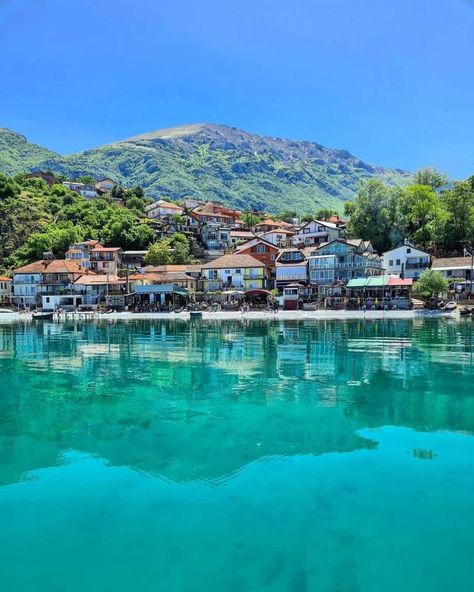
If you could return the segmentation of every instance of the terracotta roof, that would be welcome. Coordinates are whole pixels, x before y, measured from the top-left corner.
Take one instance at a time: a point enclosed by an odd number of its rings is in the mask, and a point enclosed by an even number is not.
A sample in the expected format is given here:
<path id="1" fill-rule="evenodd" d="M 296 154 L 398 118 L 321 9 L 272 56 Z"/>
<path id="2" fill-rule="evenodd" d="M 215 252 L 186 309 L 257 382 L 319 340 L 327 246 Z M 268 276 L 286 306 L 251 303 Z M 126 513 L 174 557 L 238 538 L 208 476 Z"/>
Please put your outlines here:
<path id="1" fill-rule="evenodd" d="M 472 257 L 451 257 L 449 258 L 441 258 L 433 259 L 432 269 L 441 269 L 462 268 L 466 268 L 471 269 L 472 263 Z"/>
<path id="2" fill-rule="evenodd" d="M 12 281 L 12 278 L 5 276 L 0 276 L 0 281 L 1 281 L 5 282 Z"/>
<path id="3" fill-rule="evenodd" d="M 86 274 L 95 275 L 93 271 L 87 270 L 80 266 L 77 262 L 70 260 L 52 260 L 41 273 L 61 273 Z"/>
<path id="4" fill-rule="evenodd" d="M 139 274 L 135 274 L 129 277 L 129 280 L 134 281 L 144 280 L 156 282 L 162 282 L 171 283 L 175 281 L 194 281 L 196 279 L 183 272 L 170 272 L 168 273 L 157 273 Z"/>
<path id="5" fill-rule="evenodd" d="M 93 248 L 92 251 L 107 252 L 112 252 L 119 251 L 122 249 L 119 247 L 104 247 L 100 246 L 100 247 Z"/>
<path id="6" fill-rule="evenodd" d="M 116 284 L 125 284 L 126 279 L 110 274 L 108 276 L 105 274 L 99 274 L 95 275 L 84 275 L 77 279 L 74 283 L 76 285 L 95 285 Z"/>
<path id="7" fill-rule="evenodd" d="M 157 200 L 146 207 L 147 210 L 153 209 L 156 207 L 162 207 L 170 209 L 182 210 L 183 208 L 180 206 L 174 203 L 165 201 L 166 200 Z"/>
<path id="8" fill-rule="evenodd" d="M 34 262 L 13 270 L 13 274 L 30 273 L 39 273 L 43 272 L 49 262 L 44 260 L 40 260 L 35 262 Z"/>
<path id="9" fill-rule="evenodd" d="M 279 248 L 271 242 L 259 237 L 254 237 L 241 244 L 236 246 L 236 252 L 238 252 L 251 248 L 256 245 L 260 243 L 264 243 L 266 245 L 270 247 L 272 247 L 279 252 Z M 248 244 L 251 243 L 253 244 Z"/>
<path id="10" fill-rule="evenodd" d="M 218 258 L 215 260 L 203 265 L 201 269 L 211 269 L 234 268 L 265 267 L 265 265 L 260 261 L 250 255 L 234 254 L 229 254 Z"/>

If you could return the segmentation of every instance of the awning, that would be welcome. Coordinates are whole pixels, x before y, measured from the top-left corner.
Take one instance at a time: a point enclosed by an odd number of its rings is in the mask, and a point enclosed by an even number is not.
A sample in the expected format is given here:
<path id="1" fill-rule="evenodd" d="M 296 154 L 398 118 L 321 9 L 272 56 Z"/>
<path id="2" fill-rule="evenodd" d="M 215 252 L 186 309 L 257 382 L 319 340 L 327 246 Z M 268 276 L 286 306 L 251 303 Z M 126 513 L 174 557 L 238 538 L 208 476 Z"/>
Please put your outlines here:
<path id="1" fill-rule="evenodd" d="M 268 290 L 262 289 L 250 289 L 245 292 L 245 295 L 268 295 L 270 292 Z"/>
<path id="2" fill-rule="evenodd" d="M 405 279 L 394 276 L 373 276 L 366 278 L 362 278 L 352 279 L 348 282 L 347 287 L 348 289 L 363 288 L 392 287 L 408 287 L 412 285 L 413 281 L 411 278 Z"/>
<path id="3" fill-rule="evenodd" d="M 225 295 L 243 295 L 244 293 L 243 291 L 235 290 L 226 290 L 222 292 Z"/>
<path id="4" fill-rule="evenodd" d="M 135 286 L 135 294 L 165 294 L 167 293 L 172 294 L 176 294 L 184 296 L 188 296 L 188 289 L 184 288 L 171 284 L 154 284 L 150 285 L 139 285 Z"/>

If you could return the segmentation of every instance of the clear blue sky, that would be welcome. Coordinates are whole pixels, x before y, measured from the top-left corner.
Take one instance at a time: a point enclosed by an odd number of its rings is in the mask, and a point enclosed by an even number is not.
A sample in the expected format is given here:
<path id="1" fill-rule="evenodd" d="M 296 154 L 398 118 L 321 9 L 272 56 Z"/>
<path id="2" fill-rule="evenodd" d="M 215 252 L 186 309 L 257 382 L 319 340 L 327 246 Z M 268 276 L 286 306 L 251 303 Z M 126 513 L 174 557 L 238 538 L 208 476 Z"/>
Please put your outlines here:
<path id="1" fill-rule="evenodd" d="M 474 0 L 221 0 L 0 0 L 0 125 L 23 133 L 31 140 L 66 154 L 159 128 L 194 122 L 226 123 L 257 133 L 316 141 L 332 147 L 345 148 L 369 162 L 412 170 L 423 165 L 434 165 L 459 178 L 474 173 Z"/>

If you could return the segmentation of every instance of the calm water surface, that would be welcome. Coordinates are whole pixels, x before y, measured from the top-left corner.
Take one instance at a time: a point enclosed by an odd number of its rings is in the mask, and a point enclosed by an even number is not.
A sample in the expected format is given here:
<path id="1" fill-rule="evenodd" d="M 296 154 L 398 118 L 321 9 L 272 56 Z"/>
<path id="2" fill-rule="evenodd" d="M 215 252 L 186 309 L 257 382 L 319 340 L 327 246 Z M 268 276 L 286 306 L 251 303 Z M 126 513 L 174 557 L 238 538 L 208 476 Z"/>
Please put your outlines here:
<path id="1" fill-rule="evenodd" d="M 448 320 L 316 322 L 196 322 L 50 323 L 0 325 L 0 591 L 5 592 L 147 591 L 238 592 L 352 592 L 473 590 L 474 520 L 474 322 L 469 319 L 458 322 Z"/>

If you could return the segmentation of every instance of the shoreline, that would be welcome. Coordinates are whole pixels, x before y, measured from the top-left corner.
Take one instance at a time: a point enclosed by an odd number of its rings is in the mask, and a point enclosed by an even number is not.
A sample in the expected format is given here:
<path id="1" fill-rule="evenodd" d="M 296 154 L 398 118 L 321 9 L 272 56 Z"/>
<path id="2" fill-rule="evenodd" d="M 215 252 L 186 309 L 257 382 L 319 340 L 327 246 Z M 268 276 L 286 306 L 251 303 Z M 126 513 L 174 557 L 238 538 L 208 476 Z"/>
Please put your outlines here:
<path id="1" fill-rule="evenodd" d="M 260 311 L 252 311 L 244 313 L 237 311 L 202 312 L 202 320 L 208 321 L 217 320 L 266 320 L 270 321 L 277 320 L 386 320 L 428 318 L 443 318 L 456 319 L 460 318 L 459 312 L 443 313 L 436 311 L 411 310 L 401 311 L 384 311 L 380 310 L 360 311 L 334 310 L 306 311 L 288 311 L 280 310 L 276 312 Z M 98 321 L 105 320 L 123 321 L 136 320 L 173 320 L 190 321 L 190 312 L 170 313 L 148 312 L 137 313 L 127 312 L 115 312 L 92 315 L 85 313 L 68 313 L 54 318 L 52 322 L 63 322 L 69 320 Z M 12 313 L 7 315 L 0 315 L 0 323 L 18 321 L 32 321 L 32 315 L 27 313 Z"/>

